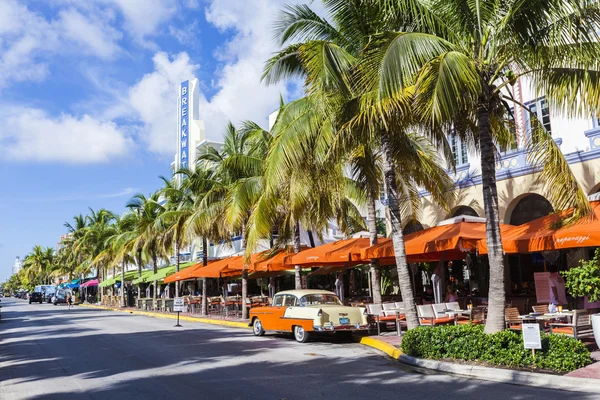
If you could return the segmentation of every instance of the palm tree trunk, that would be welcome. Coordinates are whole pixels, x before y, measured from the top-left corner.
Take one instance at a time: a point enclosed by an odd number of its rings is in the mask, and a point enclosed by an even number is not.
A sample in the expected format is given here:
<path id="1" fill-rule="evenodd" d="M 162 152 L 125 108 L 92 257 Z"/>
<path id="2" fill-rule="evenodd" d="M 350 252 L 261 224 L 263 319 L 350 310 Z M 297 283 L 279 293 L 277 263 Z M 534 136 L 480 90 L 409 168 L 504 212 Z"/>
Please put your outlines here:
<path id="1" fill-rule="evenodd" d="M 367 201 L 367 223 L 369 232 L 370 244 L 372 246 L 378 243 L 377 235 L 376 212 L 375 199 L 371 192 L 369 193 Z M 372 258 L 370 264 L 370 269 L 372 293 L 372 299 L 373 303 L 378 304 L 382 303 L 381 294 L 381 290 L 380 273 L 378 260 Z"/>
<path id="2" fill-rule="evenodd" d="M 125 274 L 125 262 L 122 263 L 121 283 L 121 307 L 125 307 L 125 278 L 124 280 Z"/>
<path id="3" fill-rule="evenodd" d="M 505 294 L 504 279 L 504 262 L 499 219 L 498 198 L 496 183 L 495 158 L 495 148 L 491 133 L 489 104 L 480 104 L 478 112 L 479 145 L 480 145 L 482 177 L 482 184 L 484 207 L 484 213 L 486 220 L 486 234 L 490 272 L 489 278 L 488 309 L 488 316 L 486 321 L 485 332 L 490 333 L 498 332 L 504 329 Z"/>
<path id="4" fill-rule="evenodd" d="M 391 234 L 395 255 L 400 290 L 404 306 L 408 330 L 419 326 L 414 296 L 411 285 L 410 276 L 402 230 L 401 214 L 399 209 L 395 165 L 393 158 L 389 134 L 386 130 L 381 132 L 381 142 L 383 157 L 383 167 L 385 186 L 385 197 L 389 208 L 391 221 Z"/>
<path id="5" fill-rule="evenodd" d="M 157 285 L 157 280 L 154 280 L 153 285 L 153 306 L 156 307 L 157 293 L 158 290 Z M 157 262 L 156 255 L 152 253 L 153 269 L 154 274 L 156 274 L 158 269 L 157 266 Z"/>
<path id="6" fill-rule="evenodd" d="M 313 249 L 315 247 L 315 243 L 313 235 L 313 232 L 310 230 L 308 230 L 307 233 L 309 239 L 310 245 Z"/>
<path id="7" fill-rule="evenodd" d="M 293 240 L 294 252 L 295 254 L 299 253 L 301 248 L 300 235 L 300 226 L 298 221 L 296 221 L 293 231 Z M 301 266 L 296 264 L 295 269 L 295 289 L 298 290 L 302 289 Z"/>
<path id="8" fill-rule="evenodd" d="M 244 262 L 242 273 L 242 299 L 241 303 L 242 311 L 242 319 L 248 319 L 248 311 L 246 305 L 246 299 L 248 295 L 248 289 L 247 285 L 248 281 L 248 272 L 246 263 Z M 242 225 L 242 252 L 245 253 L 246 247 L 246 231 L 245 233 L 246 225 L 245 221 Z"/>
<path id="9" fill-rule="evenodd" d="M 176 272 L 179 272 L 180 268 L 180 256 L 179 245 L 178 241 L 175 241 L 176 262 Z M 179 297 L 179 282 L 176 281 L 174 282 L 175 286 L 175 298 Z"/>
<path id="10" fill-rule="evenodd" d="M 202 282 L 201 313 L 202 317 L 207 315 L 207 283 L 206 278 L 202 278 Z M 202 254 L 203 266 L 206 267 L 208 262 L 207 257 L 207 247 L 208 243 L 207 239 L 203 236 L 203 249 Z"/>
<path id="11" fill-rule="evenodd" d="M 100 279 L 99 278 L 99 283 L 103 282 L 105 278 L 105 268 L 103 265 L 102 267 L 99 271 Z M 98 289 L 100 300 L 100 304 L 103 304 L 103 300 L 104 288 L 102 288 L 99 286 L 98 285 Z"/>
<path id="12" fill-rule="evenodd" d="M 138 250 L 137 255 L 138 255 L 137 259 L 138 267 L 138 278 L 140 278 L 142 273 L 142 251 L 140 250 Z M 138 300 L 141 299 L 141 283 L 138 283 L 137 286 L 137 292 L 138 292 L 137 296 Z"/>

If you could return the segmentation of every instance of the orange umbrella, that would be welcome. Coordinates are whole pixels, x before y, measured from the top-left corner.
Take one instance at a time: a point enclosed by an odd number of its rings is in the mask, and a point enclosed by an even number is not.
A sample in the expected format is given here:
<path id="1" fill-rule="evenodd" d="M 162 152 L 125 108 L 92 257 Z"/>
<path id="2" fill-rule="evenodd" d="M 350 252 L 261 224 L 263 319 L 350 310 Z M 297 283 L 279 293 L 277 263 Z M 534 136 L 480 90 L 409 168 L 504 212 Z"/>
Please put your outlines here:
<path id="1" fill-rule="evenodd" d="M 284 263 L 288 265 L 314 266 L 341 265 L 351 263 L 358 264 L 363 262 L 360 260 L 355 260 L 352 255 L 355 254 L 360 254 L 361 249 L 368 248 L 370 242 L 368 238 L 353 238 L 336 241 L 305 250 L 293 255 L 290 255 L 284 258 Z"/>
<path id="2" fill-rule="evenodd" d="M 191 274 L 191 278 L 219 278 L 233 274 L 241 274 L 241 270 L 243 270 L 245 264 L 243 256 L 233 256 L 212 263 L 212 264 L 202 268 L 197 268 Z"/>
<path id="3" fill-rule="evenodd" d="M 595 217 L 581 219 L 570 225 L 562 227 L 562 221 L 573 214 L 573 209 L 566 210 L 540 218 L 516 227 L 506 234 L 502 233 L 503 252 L 509 254 L 538 252 L 583 247 L 600 246 L 600 202 L 596 201 L 591 203 Z M 480 254 L 487 254 L 488 250 L 486 241 L 482 240 L 478 247 Z"/>
<path id="4" fill-rule="evenodd" d="M 452 224 L 437 226 L 408 234 L 404 238 L 407 257 L 409 262 L 440 261 L 444 256 L 446 260 L 460 259 L 464 258 L 464 252 L 475 251 L 478 242 L 485 238 L 485 223 L 477 222 L 459 222 Z M 364 261 L 372 258 L 379 259 L 389 259 L 395 256 L 391 239 L 382 239 L 377 245 L 371 246 L 361 251 L 360 256 Z M 500 224 L 502 232 L 507 232 L 515 227 L 509 225 Z"/>

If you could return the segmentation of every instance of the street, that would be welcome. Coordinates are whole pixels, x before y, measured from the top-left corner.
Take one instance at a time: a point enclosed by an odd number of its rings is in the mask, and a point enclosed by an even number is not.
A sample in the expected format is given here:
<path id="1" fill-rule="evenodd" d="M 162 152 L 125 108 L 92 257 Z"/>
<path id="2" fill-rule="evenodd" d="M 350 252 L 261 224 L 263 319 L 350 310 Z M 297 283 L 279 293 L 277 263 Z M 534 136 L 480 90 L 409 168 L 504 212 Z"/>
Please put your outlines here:
<path id="1" fill-rule="evenodd" d="M 183 328 L 175 328 L 172 320 L 76 307 L 69 311 L 65 305 L 29 304 L 23 300 L 2 298 L 2 320 L 0 324 L 0 400 L 25 399 L 290 399 L 482 399 L 592 399 L 600 396 L 536 389 L 412 371 L 359 344 L 339 342 L 331 339 L 317 340 L 304 345 L 296 343 L 291 337 L 267 335 L 261 338 L 254 338 L 250 331 L 182 321 Z"/>

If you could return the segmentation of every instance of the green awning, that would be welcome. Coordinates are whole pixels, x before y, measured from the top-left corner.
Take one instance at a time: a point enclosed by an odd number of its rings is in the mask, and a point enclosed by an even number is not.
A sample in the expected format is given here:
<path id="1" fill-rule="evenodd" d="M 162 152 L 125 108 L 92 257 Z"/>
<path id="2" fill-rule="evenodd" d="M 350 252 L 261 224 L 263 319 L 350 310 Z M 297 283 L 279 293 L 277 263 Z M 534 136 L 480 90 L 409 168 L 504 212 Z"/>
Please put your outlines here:
<path id="1" fill-rule="evenodd" d="M 143 271 L 141 276 L 133 281 L 133 284 L 136 284 L 146 282 L 162 281 L 169 275 L 173 274 L 176 270 L 176 266 L 172 265 L 158 269 L 157 274 L 154 274 L 152 269 Z M 193 265 L 197 265 L 197 262 L 189 262 L 180 264 L 180 270 L 182 270 Z"/>
<path id="2" fill-rule="evenodd" d="M 149 276 L 154 274 L 153 270 L 151 269 L 147 270 L 143 270 L 141 276 L 133 280 L 132 284 L 137 284 L 145 282 L 145 278 L 146 278 Z"/>
<path id="3" fill-rule="evenodd" d="M 97 286 L 102 287 L 106 287 L 114 285 L 116 281 L 115 280 L 114 278 L 110 278 L 105 280 L 104 280 Z"/>

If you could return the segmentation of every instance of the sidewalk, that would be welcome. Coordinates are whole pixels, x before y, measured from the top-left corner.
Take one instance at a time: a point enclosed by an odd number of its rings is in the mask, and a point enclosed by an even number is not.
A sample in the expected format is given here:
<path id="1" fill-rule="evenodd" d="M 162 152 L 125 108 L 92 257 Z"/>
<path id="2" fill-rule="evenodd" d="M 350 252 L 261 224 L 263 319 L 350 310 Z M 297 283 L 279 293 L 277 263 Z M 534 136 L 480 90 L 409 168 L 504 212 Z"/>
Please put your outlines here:
<path id="1" fill-rule="evenodd" d="M 566 376 L 582 378 L 596 379 L 600 379 L 600 350 L 590 353 L 595 362 L 583 368 L 576 370 L 565 375 Z"/>
<path id="2" fill-rule="evenodd" d="M 180 321 L 195 322 L 232 327 L 249 329 L 248 322 L 240 319 L 228 318 L 229 319 L 221 318 L 200 317 L 195 314 L 181 313 L 179 317 Z M 79 306 L 90 308 L 121 312 L 158 318 L 173 319 L 177 319 L 177 313 L 153 312 L 144 311 L 131 307 L 125 307 L 121 308 L 81 303 Z"/>
<path id="3" fill-rule="evenodd" d="M 463 364 L 415 358 L 406 355 L 399 349 L 402 339 L 394 332 L 378 336 L 365 337 L 361 340 L 361 344 L 374 348 L 385 353 L 389 356 L 398 361 L 412 366 L 436 370 L 453 374 L 469 376 L 485 380 L 502 381 L 515 384 L 524 384 L 530 386 L 542 386 L 554 385 L 558 389 L 580 391 L 586 391 L 591 388 L 596 388 L 600 392 L 600 351 L 591 351 L 591 356 L 595 361 L 594 363 L 564 375 L 559 381 L 565 384 L 561 388 L 561 383 L 556 383 L 555 375 L 531 372 L 518 371 L 502 368 L 472 366 L 468 364 Z M 569 384 L 574 386 L 568 388 Z"/>

